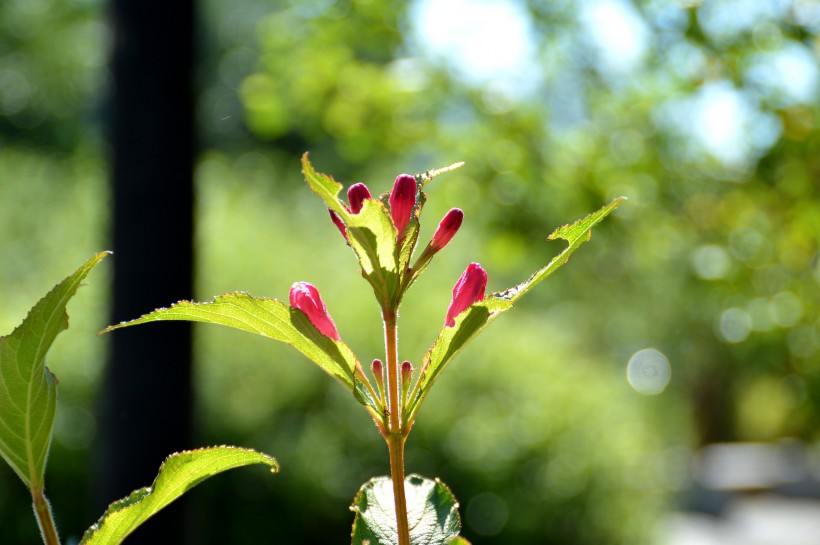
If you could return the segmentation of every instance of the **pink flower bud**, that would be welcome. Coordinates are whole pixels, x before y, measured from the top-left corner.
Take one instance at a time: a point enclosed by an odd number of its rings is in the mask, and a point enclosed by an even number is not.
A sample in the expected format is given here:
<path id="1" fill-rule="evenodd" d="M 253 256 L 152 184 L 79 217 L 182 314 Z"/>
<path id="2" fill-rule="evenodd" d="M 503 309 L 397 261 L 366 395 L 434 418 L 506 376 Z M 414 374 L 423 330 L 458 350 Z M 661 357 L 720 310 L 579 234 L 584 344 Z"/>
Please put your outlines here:
<path id="1" fill-rule="evenodd" d="M 320 296 L 318 291 L 312 284 L 305 282 L 296 282 L 291 286 L 289 296 L 290 305 L 306 314 L 311 323 L 318 329 L 321 334 L 335 341 L 340 341 L 340 337 L 338 333 L 335 325 L 328 313 L 325 305 Z"/>
<path id="2" fill-rule="evenodd" d="M 462 223 L 463 217 L 463 213 L 459 208 L 454 208 L 447 213 L 441 221 L 430 242 L 430 246 L 433 251 L 439 251 L 447 245 L 459 229 Z"/>
<path id="3" fill-rule="evenodd" d="M 349 238 L 346 231 L 346 227 L 341 218 L 337 213 L 330 209 L 328 209 L 331 219 L 346 240 Z"/>
<path id="4" fill-rule="evenodd" d="M 394 183 L 393 189 L 389 199 L 392 220 L 400 238 L 409 223 L 413 208 L 416 203 L 416 181 L 414 177 L 407 174 L 402 174 L 397 177 Z"/>
<path id="5" fill-rule="evenodd" d="M 445 326 L 452 327 L 455 325 L 455 317 L 472 305 L 484 299 L 484 294 L 487 281 L 487 272 L 477 263 L 471 263 L 459 279 L 455 285 L 452 292 L 453 296 L 446 315 L 445 322 Z"/>
<path id="6" fill-rule="evenodd" d="M 371 370 L 374 377 L 380 390 L 383 390 L 384 386 L 383 364 L 381 360 L 377 359 L 374 359 L 371 366 Z"/>
<path id="7" fill-rule="evenodd" d="M 348 188 L 348 199 L 350 207 L 350 212 L 353 214 L 358 214 L 361 210 L 364 200 L 373 198 L 365 184 L 361 183 L 357 183 Z"/>
<path id="8" fill-rule="evenodd" d="M 408 390 L 414 369 L 410 361 L 405 361 L 401 364 L 400 371 L 402 387 L 403 391 Z"/>

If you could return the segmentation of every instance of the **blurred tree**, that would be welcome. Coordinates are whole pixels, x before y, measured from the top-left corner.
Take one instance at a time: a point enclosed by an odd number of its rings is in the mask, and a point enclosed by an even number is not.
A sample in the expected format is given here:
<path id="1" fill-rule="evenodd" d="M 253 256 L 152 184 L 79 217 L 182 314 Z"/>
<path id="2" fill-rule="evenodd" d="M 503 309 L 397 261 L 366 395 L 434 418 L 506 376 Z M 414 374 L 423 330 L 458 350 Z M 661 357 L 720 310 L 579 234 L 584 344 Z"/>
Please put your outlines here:
<path id="1" fill-rule="evenodd" d="M 493 230 L 492 237 L 515 249 L 557 218 L 573 217 L 620 193 L 632 198 L 620 213 L 627 222 L 604 227 L 606 244 L 597 245 L 579 266 L 603 281 L 573 296 L 583 311 L 582 323 L 594 353 L 615 350 L 622 362 L 640 347 L 657 345 L 677 364 L 678 380 L 695 402 L 700 441 L 765 438 L 794 433 L 813 438 L 820 407 L 813 400 L 814 362 L 819 347 L 817 281 L 818 213 L 816 122 L 820 74 L 816 54 L 820 17 L 811 2 L 679 2 L 671 0 L 527 3 L 527 11 L 507 2 L 446 3 L 420 0 L 407 9 L 379 8 L 368 2 L 307 3 L 310 7 L 283 7 L 259 23 L 262 47 L 258 70 L 243 81 L 241 91 L 249 127 L 261 138 L 275 142 L 297 135 L 333 169 L 354 180 L 396 162 L 420 169 L 466 157 L 472 186 L 464 190 L 494 197 L 478 204 L 479 214 Z M 780 377 L 786 412 L 766 434 L 746 420 L 758 418 L 741 407 L 766 406 L 766 402 L 742 404 L 756 379 Z M 504 26 L 494 13 L 516 20 L 530 44 L 507 62 L 528 67 L 518 80 L 501 66 L 485 71 L 470 66 L 472 51 L 482 51 L 484 64 L 494 66 L 493 52 L 514 49 L 515 37 L 494 30 Z M 605 300 L 609 313 L 595 308 Z"/>

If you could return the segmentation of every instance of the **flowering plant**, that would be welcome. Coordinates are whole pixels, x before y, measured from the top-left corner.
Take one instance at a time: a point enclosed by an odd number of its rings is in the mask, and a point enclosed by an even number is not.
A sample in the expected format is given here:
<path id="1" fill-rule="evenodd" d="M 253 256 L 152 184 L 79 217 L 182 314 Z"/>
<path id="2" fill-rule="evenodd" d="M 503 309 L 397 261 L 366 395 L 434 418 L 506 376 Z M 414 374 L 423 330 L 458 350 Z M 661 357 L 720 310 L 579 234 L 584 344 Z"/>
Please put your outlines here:
<path id="1" fill-rule="evenodd" d="M 462 166 L 458 164 L 412 176 L 404 173 L 396 178 L 391 191 L 375 199 L 363 183 L 354 184 L 347 190 L 347 204 L 339 198 L 343 186 L 328 176 L 315 171 L 306 154 L 302 158 L 303 175 L 312 190 L 324 201 L 331 219 L 357 257 L 363 278 L 370 284 L 380 308 L 385 340 L 384 359 L 374 357 L 367 373 L 360 360 L 343 340 L 317 288 L 308 282 L 295 282 L 290 288 L 288 304 L 275 299 L 257 298 L 243 292 L 225 293 L 206 303 L 183 301 L 107 328 L 103 332 L 155 321 L 180 320 L 213 323 L 255 333 L 291 345 L 341 383 L 368 412 L 388 447 L 391 476 L 372 478 L 360 488 L 351 508 L 356 512 L 352 535 L 353 545 L 436 545 L 468 543 L 460 534 L 458 503 L 443 482 L 416 475 L 405 476 L 404 447 L 424 399 L 447 364 L 482 330 L 543 279 L 565 264 L 572 253 L 591 236 L 591 229 L 620 204 L 621 197 L 575 223 L 558 228 L 547 239 L 566 239 L 568 246 L 541 269 L 516 286 L 486 295 L 488 274 L 480 264 L 471 262 L 453 287 L 452 297 L 435 342 L 414 367 L 410 360 L 399 357 L 397 320 L 401 301 L 438 252 L 442 251 L 455 237 L 465 217 L 460 209 L 452 209 L 443 217 L 428 244 L 414 260 L 420 229 L 420 217 L 427 198 L 423 188 L 435 177 Z M 0 451 L 31 491 L 45 544 L 59 544 L 43 489 L 43 475 L 53 424 L 56 381 L 44 364 L 45 352 L 58 332 L 67 326 L 65 306 L 89 271 L 107 255 L 102 252 L 88 261 L 35 306 L 20 328 L 0 340 Z M 267 455 L 235 447 L 215 447 L 172 455 L 163 465 L 155 483 L 114 504 L 84 536 L 81 545 L 119 544 L 133 529 L 186 490 L 211 475 L 230 468 L 259 463 L 278 469 L 276 462 Z"/>
<path id="2" fill-rule="evenodd" d="M 453 288 L 452 299 L 435 342 L 418 363 L 417 371 L 409 360 L 399 358 L 397 317 L 402 299 L 436 254 L 449 244 L 461 226 L 464 214 L 460 209 L 451 209 L 440 222 L 431 240 L 414 261 L 420 228 L 420 219 L 427 197 L 424 186 L 435 177 L 460 167 L 462 163 L 412 176 L 404 173 L 396 178 L 391 191 L 375 198 L 363 182 L 349 186 L 346 203 L 339 197 L 344 187 L 330 176 L 316 172 L 305 153 L 302 159 L 303 174 L 311 189 L 324 201 L 332 220 L 357 257 L 363 278 L 371 285 L 381 311 L 385 335 L 385 359 L 375 358 L 369 366 L 370 378 L 361 361 L 343 341 L 316 287 L 306 282 L 297 282 L 290 288 L 289 305 L 275 299 L 256 298 L 241 292 L 224 294 L 207 303 L 180 302 L 170 307 L 156 310 L 137 319 L 109 327 L 105 331 L 159 320 L 184 320 L 214 323 L 248 331 L 290 344 L 329 373 L 348 389 L 369 413 L 387 445 L 392 476 L 373 478 L 362 486 L 352 506 L 356 514 L 353 530 L 353 544 L 439 544 L 459 542 L 460 522 L 455 498 L 443 483 L 416 475 L 405 476 L 404 447 L 424 399 L 447 364 L 482 330 L 543 279 L 563 265 L 581 244 L 589 239 L 592 227 L 601 221 L 624 199 L 619 197 L 596 212 L 572 224 L 558 228 L 547 239 L 566 239 L 568 247 L 525 281 L 509 289 L 484 295 L 489 276 L 479 263 L 470 263 Z"/>

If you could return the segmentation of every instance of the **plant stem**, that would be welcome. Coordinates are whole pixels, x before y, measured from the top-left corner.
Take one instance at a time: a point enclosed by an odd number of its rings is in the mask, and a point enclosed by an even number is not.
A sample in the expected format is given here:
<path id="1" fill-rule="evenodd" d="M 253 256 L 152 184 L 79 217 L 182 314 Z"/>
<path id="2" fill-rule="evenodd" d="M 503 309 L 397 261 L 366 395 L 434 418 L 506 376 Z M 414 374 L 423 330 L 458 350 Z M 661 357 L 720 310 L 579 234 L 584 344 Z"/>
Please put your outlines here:
<path id="1" fill-rule="evenodd" d="M 398 535 L 398 545 L 410 545 L 409 530 L 404 482 L 404 447 L 406 435 L 401 428 L 402 421 L 401 414 L 401 403 L 399 387 L 399 379 L 397 324 L 395 309 L 384 309 L 383 314 L 385 329 L 385 338 L 389 412 L 389 418 L 388 433 L 385 437 L 388 446 Z"/>
<path id="2" fill-rule="evenodd" d="M 33 505 L 35 513 L 41 533 L 42 538 L 45 545 L 60 545 L 59 539 L 49 503 L 40 487 L 33 487 L 31 491 L 33 500 Z"/>
<path id="3" fill-rule="evenodd" d="M 391 474 L 392 479 L 397 523 L 398 539 L 398 545 L 410 545 L 409 526 L 407 516 L 407 509 L 404 482 L 405 477 L 404 472 L 404 448 L 406 437 L 402 435 L 390 434 L 387 439 L 390 460 Z"/>
<path id="4" fill-rule="evenodd" d="M 385 337 L 388 399 L 389 407 L 389 430 L 391 434 L 401 434 L 401 413 L 399 389 L 399 377 L 397 347 L 397 330 L 396 313 L 393 311 L 384 311 L 383 316 L 385 327 Z"/>

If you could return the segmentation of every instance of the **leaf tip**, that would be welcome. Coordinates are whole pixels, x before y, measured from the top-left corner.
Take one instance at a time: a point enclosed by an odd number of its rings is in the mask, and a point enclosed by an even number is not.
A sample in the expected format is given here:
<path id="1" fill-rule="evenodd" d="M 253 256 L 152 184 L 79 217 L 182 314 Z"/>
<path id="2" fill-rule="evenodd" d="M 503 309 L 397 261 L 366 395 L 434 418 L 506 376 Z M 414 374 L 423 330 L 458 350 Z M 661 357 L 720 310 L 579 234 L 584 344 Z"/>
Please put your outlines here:
<path id="1" fill-rule="evenodd" d="M 441 174 L 447 173 L 457 169 L 465 165 L 465 161 L 460 161 L 447 166 L 436 169 L 432 169 L 415 175 L 416 180 L 423 185 L 430 181 L 435 177 Z"/>

